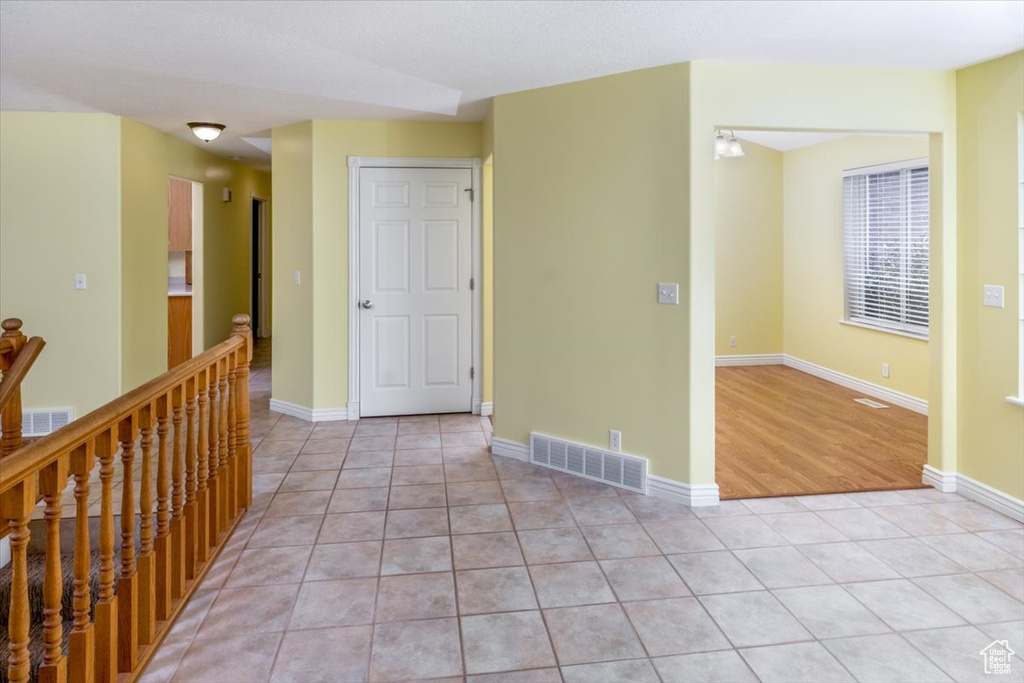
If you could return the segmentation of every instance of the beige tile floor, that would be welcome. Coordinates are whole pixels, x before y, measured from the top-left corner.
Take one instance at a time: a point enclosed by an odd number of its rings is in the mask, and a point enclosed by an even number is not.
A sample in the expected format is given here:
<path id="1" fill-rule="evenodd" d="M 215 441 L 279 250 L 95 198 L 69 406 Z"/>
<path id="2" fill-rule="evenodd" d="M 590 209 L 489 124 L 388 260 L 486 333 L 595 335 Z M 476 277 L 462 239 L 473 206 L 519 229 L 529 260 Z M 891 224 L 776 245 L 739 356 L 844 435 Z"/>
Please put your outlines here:
<path id="1" fill-rule="evenodd" d="M 465 414 L 313 424 L 268 412 L 269 370 L 262 366 L 253 373 L 254 504 L 150 666 L 143 681 L 402 681 L 407 680 L 555 682 L 686 681 L 985 681 L 980 650 L 997 638 L 1024 655 L 1024 527 L 957 495 L 928 490 L 735 501 L 697 511 L 489 455 L 490 421 Z M 1016 658 L 1012 674 L 999 680 L 1022 680 L 1024 660 Z"/>

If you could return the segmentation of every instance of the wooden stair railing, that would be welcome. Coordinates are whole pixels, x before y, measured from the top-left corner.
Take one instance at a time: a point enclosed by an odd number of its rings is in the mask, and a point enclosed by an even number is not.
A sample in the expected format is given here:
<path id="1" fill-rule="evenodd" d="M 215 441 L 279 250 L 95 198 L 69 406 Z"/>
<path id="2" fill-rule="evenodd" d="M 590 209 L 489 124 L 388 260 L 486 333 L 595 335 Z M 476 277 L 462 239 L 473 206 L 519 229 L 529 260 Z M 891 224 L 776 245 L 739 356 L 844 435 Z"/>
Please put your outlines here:
<path id="1" fill-rule="evenodd" d="M 22 429 L 21 384 L 36 359 L 45 345 L 45 341 L 39 337 L 27 339 L 21 331 L 22 321 L 16 317 L 0 322 L 3 332 L 0 336 L 0 370 L 3 374 L 3 378 L 0 382 L 0 458 L 8 455 L 22 446 Z"/>
<path id="2" fill-rule="evenodd" d="M 37 680 L 48 683 L 136 680 L 252 500 L 252 466 L 249 433 L 249 365 L 253 349 L 248 315 L 235 315 L 229 339 L 83 417 L 4 458 L 0 471 L 0 517 L 10 529 L 12 580 L 9 638 L 8 679 L 13 683 L 30 680 L 29 621 L 26 550 L 29 540 L 29 521 L 40 491 L 45 502 L 46 545 L 45 550 L 43 645 Z M 76 518 L 74 545 L 74 616 L 66 655 L 62 648 L 60 531 L 61 501 L 69 476 L 73 477 Z M 97 462 L 101 493 L 98 553 L 99 587 L 97 603 L 90 606 L 91 547 L 88 514 L 92 473 Z M 120 537 L 116 538 L 113 480 L 118 452 L 124 473 L 119 509 Z M 132 476 L 138 461 L 139 481 Z"/>

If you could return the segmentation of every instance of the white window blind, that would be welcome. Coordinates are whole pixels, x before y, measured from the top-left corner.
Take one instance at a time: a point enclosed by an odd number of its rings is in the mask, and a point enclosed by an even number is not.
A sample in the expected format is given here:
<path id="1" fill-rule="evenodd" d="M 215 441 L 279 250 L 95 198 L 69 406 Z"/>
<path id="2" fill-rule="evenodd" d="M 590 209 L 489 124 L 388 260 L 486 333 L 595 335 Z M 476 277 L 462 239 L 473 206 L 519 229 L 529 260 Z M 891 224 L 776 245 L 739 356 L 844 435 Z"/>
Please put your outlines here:
<path id="1" fill-rule="evenodd" d="M 926 337 L 929 323 L 929 203 L 927 158 L 844 171 L 844 236 L 845 316 L 849 322 Z"/>

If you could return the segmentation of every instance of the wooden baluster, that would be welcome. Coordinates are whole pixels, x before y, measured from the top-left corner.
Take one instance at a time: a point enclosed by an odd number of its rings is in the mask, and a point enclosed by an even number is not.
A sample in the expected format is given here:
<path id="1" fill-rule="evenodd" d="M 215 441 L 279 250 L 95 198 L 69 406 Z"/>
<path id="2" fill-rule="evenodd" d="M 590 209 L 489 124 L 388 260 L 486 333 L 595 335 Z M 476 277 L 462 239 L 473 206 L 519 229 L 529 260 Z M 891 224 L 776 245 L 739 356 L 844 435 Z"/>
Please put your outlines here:
<path id="1" fill-rule="evenodd" d="M 140 410 L 139 419 L 141 430 L 141 457 L 142 457 L 139 506 L 141 518 L 139 530 L 140 542 L 138 562 L 138 640 L 140 644 L 147 645 L 154 641 L 156 633 L 156 575 L 153 534 L 152 457 L 154 414 L 154 407 L 151 403 Z"/>
<path id="2" fill-rule="evenodd" d="M 157 620 L 166 620 L 171 610 L 172 601 L 171 594 L 170 512 L 169 503 L 170 488 L 168 454 L 169 420 L 169 399 L 166 394 L 156 400 L 158 447 L 157 482 L 157 534 L 155 543 L 156 561 L 155 599 Z"/>
<path id="3" fill-rule="evenodd" d="M 35 502 L 35 477 L 29 477 L 2 494 L 0 501 L 2 516 L 10 531 L 11 563 L 12 567 L 10 616 L 8 627 L 10 643 L 10 652 L 8 660 L 8 678 L 11 683 L 24 683 L 29 680 L 30 666 L 30 656 L 28 651 L 30 619 L 28 598 L 27 559 L 26 551 L 30 536 L 28 525 Z"/>
<path id="4" fill-rule="evenodd" d="M 173 599 L 178 599 L 183 595 L 185 588 L 185 535 L 183 505 L 184 498 L 183 445 L 184 438 L 182 432 L 183 410 L 183 388 L 179 385 L 172 390 L 172 418 L 174 430 L 172 460 L 172 506 L 171 537 L 171 591 Z"/>
<path id="5" fill-rule="evenodd" d="M 135 508 L 134 483 L 135 440 L 138 434 L 139 420 L 137 415 L 131 415 L 121 420 L 118 426 L 118 437 L 121 446 L 122 480 L 120 563 L 121 571 L 117 584 L 118 606 L 118 648 L 117 667 L 119 672 L 128 673 L 132 671 L 138 655 L 138 606 L 138 581 L 135 551 Z"/>
<path id="6" fill-rule="evenodd" d="M 218 448 L 217 444 L 219 432 L 217 426 L 218 410 L 217 406 L 218 380 L 218 363 L 208 367 L 207 372 L 209 394 L 208 437 L 208 484 L 209 492 L 208 543 L 211 548 L 216 547 L 219 536 L 220 482 L 218 475 Z"/>
<path id="7" fill-rule="evenodd" d="M 238 482 L 237 459 L 237 407 L 236 403 L 237 393 L 237 357 L 233 352 L 228 359 L 228 440 L 227 479 L 229 483 L 227 490 L 227 516 L 230 521 L 236 517 L 238 509 Z"/>
<path id="8" fill-rule="evenodd" d="M 101 503 L 99 551 L 99 593 L 94 615 L 95 639 L 95 680 L 99 683 L 115 683 L 117 678 L 118 626 L 118 597 L 114 592 L 114 548 L 115 542 L 112 482 L 114 471 L 114 459 L 117 446 L 115 426 L 99 435 L 96 440 L 96 453 L 100 461 Z"/>
<path id="9" fill-rule="evenodd" d="M 242 314 L 234 316 L 232 334 L 243 337 L 245 344 L 238 354 L 236 389 L 236 454 L 239 462 L 238 493 L 240 507 L 246 508 L 251 504 L 252 464 L 252 451 L 250 439 L 250 415 L 249 370 L 252 354 L 252 336 L 249 316 Z"/>
<path id="10" fill-rule="evenodd" d="M 76 517 L 74 567 L 74 625 L 69 637 L 69 680 L 73 683 L 90 683 L 94 680 L 93 625 L 90 621 L 91 592 L 90 587 L 91 551 L 88 512 L 88 501 L 90 493 L 89 477 L 95 461 L 95 444 L 91 441 L 77 448 L 71 453 L 70 468 L 75 480 Z"/>
<path id="11" fill-rule="evenodd" d="M 40 683 L 64 683 L 67 679 L 66 661 L 62 650 L 63 622 L 61 613 L 63 585 L 60 540 L 61 498 L 68 478 L 68 458 L 65 454 L 39 472 L 39 488 L 45 502 L 44 518 L 46 526 L 46 541 L 43 598 L 43 639 L 44 651 L 38 674 Z"/>
<path id="12" fill-rule="evenodd" d="M 209 554 L 209 530 L 210 526 L 209 517 L 210 493 L 207 485 L 209 468 L 208 463 L 209 450 L 208 445 L 208 370 L 202 369 L 196 379 L 198 394 L 198 406 L 197 467 L 198 471 L 197 482 L 197 562 L 201 564 L 205 562 Z"/>
<path id="13" fill-rule="evenodd" d="M 197 517 L 196 502 L 197 480 L 196 423 L 196 383 L 194 377 L 187 380 L 185 387 L 186 430 L 185 459 L 186 478 L 185 483 L 185 554 L 186 578 L 190 580 L 195 578 L 198 567 L 196 559 L 197 527 Z"/>
<path id="14" fill-rule="evenodd" d="M 22 443 L 21 427 L 22 423 L 22 407 L 19 387 L 15 389 L 15 393 L 13 397 L 0 415 L 0 457 L 6 456 L 21 447 Z M 26 336 L 21 332 L 22 320 L 16 318 L 4 319 L 0 325 L 3 330 L 2 337 L 10 340 L 12 346 L 10 354 L 0 354 L 0 370 L 6 373 L 27 341 Z"/>
<path id="15" fill-rule="evenodd" d="M 220 413 L 218 419 L 219 434 L 218 439 L 218 477 L 220 481 L 221 492 L 219 496 L 220 506 L 218 531 L 222 532 L 226 530 L 229 522 L 228 507 L 228 489 L 231 483 L 227 477 L 228 439 L 228 368 L 227 357 L 219 361 L 219 407 Z"/>

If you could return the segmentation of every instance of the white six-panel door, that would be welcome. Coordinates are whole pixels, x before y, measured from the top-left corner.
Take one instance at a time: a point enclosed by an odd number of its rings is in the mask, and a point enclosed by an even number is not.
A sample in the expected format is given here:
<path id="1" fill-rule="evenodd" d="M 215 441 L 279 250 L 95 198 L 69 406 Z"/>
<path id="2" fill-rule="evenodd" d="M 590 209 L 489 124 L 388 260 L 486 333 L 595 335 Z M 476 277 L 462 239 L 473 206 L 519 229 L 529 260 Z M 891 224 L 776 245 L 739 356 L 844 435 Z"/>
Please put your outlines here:
<path id="1" fill-rule="evenodd" d="M 359 313 L 360 415 L 365 416 L 395 415 L 470 411 L 472 404 L 472 204 L 472 173 L 471 169 L 362 168 L 360 172 L 360 232 Z"/>

